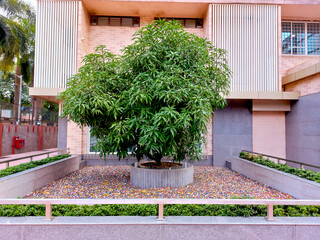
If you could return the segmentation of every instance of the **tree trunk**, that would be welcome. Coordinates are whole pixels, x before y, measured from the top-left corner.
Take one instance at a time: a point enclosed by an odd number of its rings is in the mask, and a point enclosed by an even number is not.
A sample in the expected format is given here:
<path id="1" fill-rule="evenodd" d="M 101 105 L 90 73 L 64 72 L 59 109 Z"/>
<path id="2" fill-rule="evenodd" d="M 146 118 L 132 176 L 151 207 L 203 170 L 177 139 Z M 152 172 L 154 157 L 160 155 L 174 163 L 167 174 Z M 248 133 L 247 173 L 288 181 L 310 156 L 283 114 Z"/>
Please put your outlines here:
<path id="1" fill-rule="evenodd" d="M 149 158 L 155 161 L 159 167 L 161 164 L 161 160 L 163 156 L 162 153 L 157 153 L 159 152 L 152 154 L 154 155 L 148 154 L 147 153 L 148 158 Z"/>
<path id="2" fill-rule="evenodd" d="M 14 112 L 13 116 L 14 120 L 13 123 L 16 124 L 18 120 L 18 117 L 21 106 L 19 106 L 20 92 L 20 81 L 22 80 L 21 77 L 21 69 L 19 65 L 17 65 L 15 73 L 15 80 L 14 103 Z"/>
<path id="3" fill-rule="evenodd" d="M 37 98 L 33 96 L 31 102 L 32 100 L 32 115 L 33 125 L 38 125 L 39 120 L 40 122 L 40 116 L 43 105 L 42 100 L 43 99 Z"/>

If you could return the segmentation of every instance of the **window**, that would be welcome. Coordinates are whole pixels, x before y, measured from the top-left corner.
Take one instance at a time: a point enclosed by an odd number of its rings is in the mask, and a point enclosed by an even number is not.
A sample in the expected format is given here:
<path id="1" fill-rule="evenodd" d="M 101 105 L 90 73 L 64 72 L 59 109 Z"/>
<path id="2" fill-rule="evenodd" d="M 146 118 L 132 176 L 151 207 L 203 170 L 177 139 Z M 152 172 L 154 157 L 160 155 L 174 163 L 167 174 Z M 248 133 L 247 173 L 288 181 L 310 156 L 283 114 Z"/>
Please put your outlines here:
<path id="1" fill-rule="evenodd" d="M 284 21 L 282 24 L 282 54 L 299 55 L 320 55 L 320 22 L 294 22 L 296 21 L 291 22 Z"/>
<path id="2" fill-rule="evenodd" d="M 170 21 L 175 20 L 179 22 L 180 22 L 180 24 L 186 28 L 203 28 L 203 19 L 193 18 L 155 18 L 155 20 L 158 19 L 165 19 L 166 21 Z"/>
<path id="3" fill-rule="evenodd" d="M 97 138 L 91 135 L 90 128 L 88 128 L 88 139 L 89 143 L 88 147 L 89 153 L 96 153 L 95 150 L 95 149 L 97 142 Z M 129 154 L 131 154 L 135 148 L 135 146 L 133 146 L 129 148 L 128 149 Z M 113 154 L 117 154 L 115 153 L 117 152 L 113 153 Z M 98 153 L 100 153 L 99 151 Z"/>
<path id="4" fill-rule="evenodd" d="M 90 22 L 91 26 L 120 26 L 139 27 L 140 25 L 140 17 L 124 17 L 106 16 L 91 16 L 91 18 Z"/>

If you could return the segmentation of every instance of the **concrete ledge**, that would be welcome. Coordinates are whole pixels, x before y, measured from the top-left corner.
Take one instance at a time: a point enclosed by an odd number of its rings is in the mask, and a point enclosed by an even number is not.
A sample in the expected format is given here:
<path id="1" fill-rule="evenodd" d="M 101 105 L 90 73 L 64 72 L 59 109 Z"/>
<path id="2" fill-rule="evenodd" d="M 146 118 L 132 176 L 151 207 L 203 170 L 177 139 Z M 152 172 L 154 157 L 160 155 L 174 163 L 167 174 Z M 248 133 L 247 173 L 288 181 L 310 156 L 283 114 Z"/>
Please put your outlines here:
<path id="1" fill-rule="evenodd" d="M 231 164 L 231 169 L 259 182 L 263 183 L 274 188 L 278 190 L 289 194 L 297 198 L 302 199 L 320 199 L 320 184 L 316 182 L 312 181 L 287 173 L 262 165 L 237 157 L 233 157 L 229 160 Z"/>
<path id="2" fill-rule="evenodd" d="M 300 80 L 316 74 L 319 74 L 320 72 L 320 61 L 319 63 L 309 66 L 303 69 L 297 71 L 291 74 L 287 75 L 282 78 L 282 85 L 284 85 Z"/>
<path id="3" fill-rule="evenodd" d="M 150 188 L 173 187 L 177 187 L 186 186 L 193 182 L 193 177 L 194 169 L 192 164 L 188 163 L 182 163 L 183 168 L 161 169 L 157 169 L 139 168 L 137 163 L 130 166 L 130 182 L 132 186 L 143 188 Z"/>
<path id="4" fill-rule="evenodd" d="M 299 100 L 300 94 L 299 92 L 294 92 L 266 91 L 231 91 L 227 97 L 226 95 L 226 99 L 230 100 L 235 99 L 246 99 L 251 100 L 249 99 L 256 100 Z"/>
<path id="5" fill-rule="evenodd" d="M 320 232 L 320 218 L 316 217 L 307 217 L 303 218 L 297 217 L 278 217 L 273 221 L 267 221 L 262 217 L 177 217 L 171 216 L 167 217 L 165 221 L 157 221 L 155 217 L 135 217 L 57 217 L 50 221 L 44 221 L 42 217 L 26 217 L 14 218 L 0 217 L 0 239 L 8 239 L 12 240 L 25 239 L 44 239 L 49 240 L 80 239 L 102 239 L 133 240 L 137 239 L 160 240 L 196 240 L 217 239 L 222 240 L 229 239 L 238 240 L 242 239 L 251 240 L 295 240 L 318 239 Z"/>
<path id="6" fill-rule="evenodd" d="M 6 177 L 0 178 L 0 198 L 13 198 L 22 197 L 43 186 L 62 177 L 79 169 L 80 157 L 76 155 L 71 156 L 71 157 L 60 160 L 40 166 L 25 171 L 10 175 Z"/>

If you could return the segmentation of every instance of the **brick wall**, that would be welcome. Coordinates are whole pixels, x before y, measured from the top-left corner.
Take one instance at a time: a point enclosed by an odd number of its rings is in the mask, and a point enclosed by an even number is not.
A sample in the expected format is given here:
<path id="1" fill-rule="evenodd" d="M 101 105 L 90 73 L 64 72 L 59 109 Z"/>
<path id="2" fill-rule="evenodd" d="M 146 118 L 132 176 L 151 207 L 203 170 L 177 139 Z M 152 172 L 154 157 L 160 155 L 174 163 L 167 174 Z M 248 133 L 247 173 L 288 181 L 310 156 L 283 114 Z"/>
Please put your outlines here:
<path id="1" fill-rule="evenodd" d="M 120 50 L 132 43 L 132 35 L 141 27 L 124 27 L 102 26 L 89 26 L 89 52 L 93 52 L 96 47 L 100 45 L 105 45 L 112 53 L 117 54 L 121 54 Z M 142 27 L 146 24 L 153 22 L 154 17 L 140 17 L 140 26 Z M 193 33 L 203 38 L 203 29 L 198 29 L 186 28 L 186 31 Z"/>
<path id="2" fill-rule="evenodd" d="M 132 35 L 141 27 L 154 21 L 154 17 L 140 17 L 140 27 L 125 27 L 103 26 L 90 26 L 90 18 L 88 13 L 81 3 L 80 4 L 79 13 L 78 40 L 77 69 L 81 66 L 82 57 L 93 52 L 98 45 L 105 45 L 113 54 L 121 54 L 120 50 L 132 43 Z M 85 126 L 82 130 L 74 122 L 68 122 L 67 141 L 67 146 L 72 154 L 84 154 L 88 153 L 88 145 L 90 144 L 88 140 L 88 130 Z M 209 129 L 207 139 L 209 145 L 205 148 L 205 152 L 212 155 L 212 138 L 211 129 Z M 204 29 L 193 29 L 187 28 L 186 31 L 193 33 L 203 38 L 204 33 Z"/>
<path id="3" fill-rule="evenodd" d="M 304 96 L 320 92 L 320 73 L 317 74 L 300 80 L 296 81 L 292 83 L 285 85 L 285 91 L 289 91 L 300 92 L 301 96 Z"/>
<path id="4" fill-rule="evenodd" d="M 20 149 L 15 149 L 15 154 L 45 149 L 52 148 L 57 148 L 57 143 L 58 127 L 32 126 L 22 125 L 0 124 L 0 156 L 12 154 L 12 145 L 13 137 L 16 136 L 21 139 L 25 139 L 25 147 Z"/>
<path id="5" fill-rule="evenodd" d="M 300 70 L 317 63 L 320 62 L 320 56 L 296 56 L 286 55 L 282 55 L 281 58 L 281 76 L 285 76 L 292 73 Z"/>

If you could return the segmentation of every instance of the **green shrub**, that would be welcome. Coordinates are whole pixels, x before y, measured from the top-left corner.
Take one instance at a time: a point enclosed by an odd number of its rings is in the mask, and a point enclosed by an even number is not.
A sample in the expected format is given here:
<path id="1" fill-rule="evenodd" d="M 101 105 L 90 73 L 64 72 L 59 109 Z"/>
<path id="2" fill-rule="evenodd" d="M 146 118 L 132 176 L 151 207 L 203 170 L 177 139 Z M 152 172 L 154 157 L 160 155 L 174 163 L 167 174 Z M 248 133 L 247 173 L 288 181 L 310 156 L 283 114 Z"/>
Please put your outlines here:
<path id="1" fill-rule="evenodd" d="M 52 157 L 49 157 L 38 161 L 34 161 L 26 163 L 23 163 L 19 165 L 6 168 L 7 169 L 0 170 L 0 178 L 3 177 L 16 173 L 24 171 L 35 167 L 49 163 L 63 159 L 72 156 L 68 154 L 63 154 L 61 155 L 56 156 Z"/>
<path id="2" fill-rule="evenodd" d="M 248 160 L 252 161 L 256 163 L 264 165 L 268 167 L 272 168 L 288 173 L 295 175 L 299 177 L 314 181 L 320 183 L 320 172 L 314 172 L 314 171 L 297 168 L 292 167 L 285 165 L 287 164 L 276 163 L 260 155 L 257 155 L 246 152 L 240 152 L 239 157 Z"/>
<path id="3" fill-rule="evenodd" d="M 52 215 L 55 216 L 156 216 L 158 213 L 158 205 L 95 205 L 91 206 L 83 205 L 53 205 L 52 210 Z M 242 216 L 246 217 L 253 216 L 266 216 L 267 212 L 266 206 L 262 205 L 253 206 L 249 205 L 164 205 L 164 215 L 169 216 L 233 216 L 231 217 Z M 30 216 L 45 216 L 45 205 L 0 205 L 0 217 L 7 217 Z M 274 206 L 274 216 L 306 217 L 307 216 L 320 217 L 320 206 Z"/>
<path id="4" fill-rule="evenodd" d="M 207 39 L 201 38 L 184 30 L 181 24 L 176 21 L 157 20 L 138 30 L 133 36 L 133 43 L 123 49 L 121 56 L 115 56 L 103 46 L 99 46 L 94 53 L 85 56 L 80 71 L 68 81 L 67 89 L 59 95 L 64 105 L 62 116 L 67 116 L 71 120 L 81 125 L 90 126 L 92 136 L 97 138 L 95 150 L 105 156 L 116 152 L 119 159 L 125 159 L 129 156 L 136 157 L 138 161 L 146 157 L 155 161 L 160 165 L 162 159 L 166 157 L 179 162 L 186 159 L 195 160 L 203 160 L 203 154 L 200 146 L 205 145 L 205 136 L 207 132 L 207 126 L 214 110 L 225 107 L 227 103 L 225 98 L 228 94 L 231 74 L 227 61 L 227 55 L 225 50 L 216 48 Z"/>

